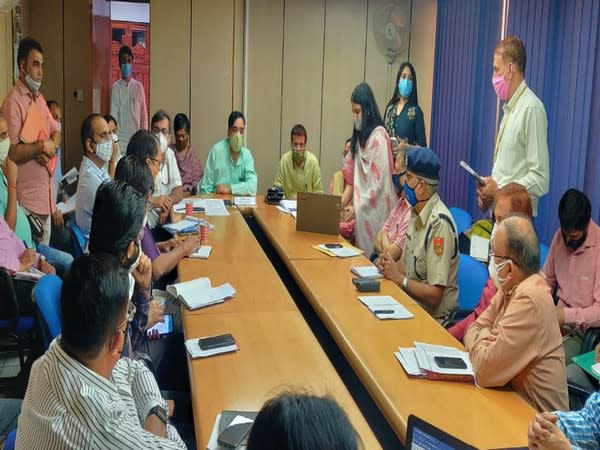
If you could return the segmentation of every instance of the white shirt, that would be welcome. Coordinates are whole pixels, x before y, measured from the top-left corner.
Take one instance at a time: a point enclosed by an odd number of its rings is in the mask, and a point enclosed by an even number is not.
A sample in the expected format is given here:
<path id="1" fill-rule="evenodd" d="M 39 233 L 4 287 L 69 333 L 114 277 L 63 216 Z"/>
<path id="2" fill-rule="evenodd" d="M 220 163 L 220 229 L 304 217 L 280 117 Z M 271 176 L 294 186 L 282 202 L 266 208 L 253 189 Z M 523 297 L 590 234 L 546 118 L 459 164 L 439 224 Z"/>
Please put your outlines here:
<path id="1" fill-rule="evenodd" d="M 121 78 L 112 85 L 111 96 L 111 114 L 117 121 L 117 125 L 119 141 L 119 147 L 122 154 L 126 155 L 127 146 L 132 135 L 137 131 L 141 129 L 148 129 L 148 116 L 144 90 L 142 83 L 134 79 L 127 82 Z"/>
<path id="2" fill-rule="evenodd" d="M 79 180 L 77 190 L 75 216 L 76 224 L 81 230 L 86 239 L 89 239 L 89 235 L 91 230 L 92 216 L 96 193 L 101 183 L 106 180 L 111 179 L 106 170 L 97 166 L 92 160 L 84 155 L 79 172 Z"/>
<path id="3" fill-rule="evenodd" d="M 167 424 L 167 438 L 161 438 L 143 429 L 142 425 L 145 421 L 149 411 L 156 405 L 166 406 L 153 375 L 142 362 L 123 358 L 118 361 L 109 380 L 92 371 L 71 357 L 61 348 L 59 335 L 50 345 L 48 351 L 33 364 L 18 424 L 16 449 L 148 449 L 152 448 L 173 449 L 186 449 L 185 445 L 174 428 Z"/>
<path id="4" fill-rule="evenodd" d="M 167 148 L 163 155 L 163 160 L 164 162 L 154 181 L 154 196 L 171 195 L 172 191 L 177 187 L 182 187 L 182 182 L 175 155 L 172 149 Z M 150 228 L 155 228 L 159 222 L 159 218 L 157 213 L 153 208 L 148 215 L 148 221 Z"/>
<path id="5" fill-rule="evenodd" d="M 500 126 L 496 146 L 495 160 L 492 171 L 492 177 L 500 188 L 511 182 L 515 182 L 526 188 L 531 198 L 534 216 L 537 216 L 537 207 L 539 198 L 548 192 L 549 184 L 549 157 L 547 141 L 547 118 L 544 106 L 523 80 L 509 101 L 503 107 L 504 113 Z"/>

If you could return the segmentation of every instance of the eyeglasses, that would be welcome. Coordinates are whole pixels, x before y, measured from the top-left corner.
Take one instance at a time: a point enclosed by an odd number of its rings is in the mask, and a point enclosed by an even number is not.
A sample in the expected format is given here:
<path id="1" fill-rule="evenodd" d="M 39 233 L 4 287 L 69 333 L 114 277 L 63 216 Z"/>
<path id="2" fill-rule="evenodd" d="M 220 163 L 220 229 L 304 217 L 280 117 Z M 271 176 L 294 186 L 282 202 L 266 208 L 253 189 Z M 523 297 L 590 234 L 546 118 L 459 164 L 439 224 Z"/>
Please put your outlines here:
<path id="1" fill-rule="evenodd" d="M 113 332 L 107 342 L 107 345 L 109 345 L 113 338 L 122 327 L 126 325 L 123 332 L 126 337 L 128 331 L 129 323 L 133 320 L 137 310 L 135 305 L 131 301 L 128 304 L 128 312 L 126 320 L 120 324 Z"/>
<path id="2" fill-rule="evenodd" d="M 512 261 L 514 264 L 514 260 L 511 257 L 503 255 L 498 255 L 492 250 L 491 249 L 489 255 L 491 260 L 493 258 L 498 258 Z"/>

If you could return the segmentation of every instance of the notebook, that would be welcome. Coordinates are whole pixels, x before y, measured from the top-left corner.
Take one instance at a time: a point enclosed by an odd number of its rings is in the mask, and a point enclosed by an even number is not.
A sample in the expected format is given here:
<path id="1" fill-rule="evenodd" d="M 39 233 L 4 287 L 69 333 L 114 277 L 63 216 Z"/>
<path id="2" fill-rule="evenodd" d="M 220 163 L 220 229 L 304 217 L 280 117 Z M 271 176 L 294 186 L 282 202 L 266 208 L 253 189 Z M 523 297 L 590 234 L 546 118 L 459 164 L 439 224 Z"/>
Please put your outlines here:
<path id="1" fill-rule="evenodd" d="M 208 259 L 209 256 L 212 250 L 212 246 L 201 246 L 197 251 L 192 253 L 188 255 L 189 258 L 198 259 Z"/>
<path id="2" fill-rule="evenodd" d="M 414 318 L 414 315 L 392 297 L 390 296 L 358 296 L 359 300 L 380 320 L 398 320 Z"/>
<path id="3" fill-rule="evenodd" d="M 220 286 L 213 288 L 208 278 L 198 278 L 193 280 L 172 285 L 167 286 L 167 292 L 174 297 L 179 298 L 191 310 L 193 310 L 212 305 L 222 303 L 227 299 L 235 296 L 236 292 L 230 283 L 226 283 Z"/>
<path id="4" fill-rule="evenodd" d="M 476 448 L 456 438 L 427 422 L 413 415 L 409 415 L 407 429 L 405 449 L 432 450 L 469 450 Z"/>
<path id="5" fill-rule="evenodd" d="M 351 272 L 361 278 L 372 279 L 376 279 L 384 277 L 378 270 L 376 266 L 371 265 L 369 266 L 351 266 Z"/>
<path id="6" fill-rule="evenodd" d="M 340 212 L 341 206 L 341 196 L 302 192 L 297 193 L 297 206 L 296 231 L 304 231 L 335 235 L 339 235 Z"/>

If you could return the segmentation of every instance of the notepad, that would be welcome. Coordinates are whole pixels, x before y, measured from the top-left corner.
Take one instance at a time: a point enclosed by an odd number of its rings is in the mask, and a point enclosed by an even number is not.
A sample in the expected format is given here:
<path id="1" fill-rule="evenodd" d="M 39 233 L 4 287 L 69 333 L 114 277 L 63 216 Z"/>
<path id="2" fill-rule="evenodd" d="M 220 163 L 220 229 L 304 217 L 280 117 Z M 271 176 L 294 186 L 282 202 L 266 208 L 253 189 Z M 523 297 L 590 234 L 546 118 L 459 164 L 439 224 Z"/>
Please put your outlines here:
<path id="1" fill-rule="evenodd" d="M 198 338 L 193 338 L 185 341 L 185 345 L 188 352 L 193 359 L 198 358 L 203 358 L 213 356 L 220 354 L 234 352 L 240 349 L 236 343 L 228 346 L 216 348 L 208 350 L 202 350 L 198 343 Z"/>
<path id="2" fill-rule="evenodd" d="M 198 278 L 193 280 L 172 285 L 167 286 L 167 292 L 171 295 L 181 300 L 191 310 L 193 310 L 223 302 L 227 299 L 235 296 L 236 292 L 231 283 L 226 283 L 220 286 L 213 288 L 208 278 Z"/>
<path id="3" fill-rule="evenodd" d="M 197 251 L 192 253 L 188 255 L 189 258 L 200 259 L 208 259 L 209 256 L 212 250 L 212 246 L 201 246 Z"/>
<path id="4" fill-rule="evenodd" d="M 234 199 L 233 203 L 237 206 L 248 207 L 255 207 L 256 205 L 256 198 L 247 196 L 241 197 L 237 197 L 237 195 Z"/>
<path id="5" fill-rule="evenodd" d="M 372 279 L 376 279 L 384 277 L 378 270 L 376 266 L 371 265 L 369 266 L 351 266 L 351 272 L 361 278 Z"/>
<path id="6" fill-rule="evenodd" d="M 402 320 L 414 318 L 414 315 L 392 297 L 390 296 L 358 296 L 359 300 L 380 320 Z"/>
<path id="7" fill-rule="evenodd" d="M 352 257 L 362 255 L 363 251 L 345 242 L 339 242 L 342 247 L 336 248 L 329 248 L 324 244 L 319 244 L 312 247 L 321 252 L 329 256 L 335 257 L 342 258 Z"/>
<path id="8" fill-rule="evenodd" d="M 57 209 L 64 215 L 64 214 L 68 214 L 74 212 L 76 208 L 77 193 L 76 193 L 68 199 L 67 202 L 60 202 L 56 204 Z"/>
<path id="9" fill-rule="evenodd" d="M 470 256 L 480 261 L 487 263 L 489 256 L 490 240 L 474 234 L 471 236 L 470 249 Z"/>
<path id="10" fill-rule="evenodd" d="M 204 211 L 207 216 L 228 216 L 229 214 L 223 200 L 221 199 L 192 199 L 193 208 L 204 208 Z M 175 213 L 185 213 L 186 203 L 191 200 L 187 199 L 172 206 Z"/>

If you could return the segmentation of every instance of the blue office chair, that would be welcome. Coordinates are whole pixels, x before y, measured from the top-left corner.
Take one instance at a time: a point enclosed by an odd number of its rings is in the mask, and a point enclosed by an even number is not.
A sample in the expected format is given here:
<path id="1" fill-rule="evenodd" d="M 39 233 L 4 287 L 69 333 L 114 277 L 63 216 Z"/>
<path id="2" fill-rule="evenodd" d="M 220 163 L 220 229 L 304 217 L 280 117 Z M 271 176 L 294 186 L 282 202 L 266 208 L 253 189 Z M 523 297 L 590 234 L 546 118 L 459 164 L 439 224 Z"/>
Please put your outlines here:
<path id="1" fill-rule="evenodd" d="M 458 297 L 459 310 L 473 311 L 478 304 L 489 274 L 486 266 L 469 255 L 461 254 L 459 256 L 458 281 L 458 286 L 459 290 Z"/>
<path id="2" fill-rule="evenodd" d="M 77 226 L 74 217 L 67 222 L 67 225 L 71 233 L 72 244 L 74 253 L 73 256 L 77 257 L 84 253 L 87 245 L 87 241 L 79 227 Z"/>
<path id="3" fill-rule="evenodd" d="M 4 443 L 4 450 L 14 450 L 16 445 L 16 441 L 17 429 L 14 429 L 8 434 Z"/>
<path id="4" fill-rule="evenodd" d="M 461 233 L 468 229 L 472 224 L 473 220 L 471 214 L 464 210 L 460 208 L 456 207 L 450 207 L 449 210 L 452 216 L 457 227 L 457 234 Z"/>
<path id="5" fill-rule="evenodd" d="M 541 243 L 540 244 L 540 267 L 543 268 L 549 251 L 549 248 L 545 245 Z"/>
<path id="6" fill-rule="evenodd" d="M 62 280 L 56 275 L 46 275 L 40 279 L 34 288 L 33 293 L 33 298 L 37 305 L 39 316 L 39 320 L 44 346 L 47 349 L 51 341 L 60 334 L 61 330 L 60 303 L 60 296 L 62 284 Z"/>

